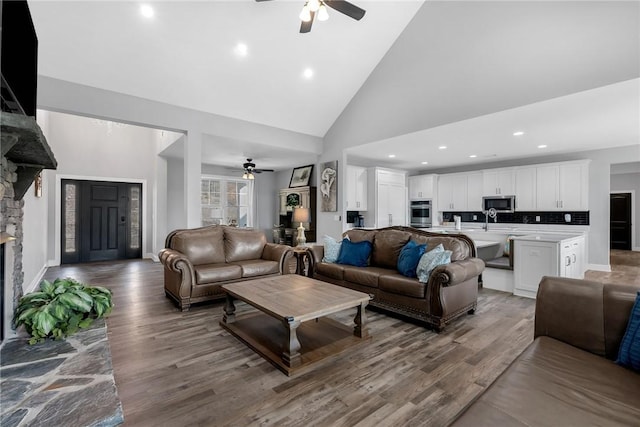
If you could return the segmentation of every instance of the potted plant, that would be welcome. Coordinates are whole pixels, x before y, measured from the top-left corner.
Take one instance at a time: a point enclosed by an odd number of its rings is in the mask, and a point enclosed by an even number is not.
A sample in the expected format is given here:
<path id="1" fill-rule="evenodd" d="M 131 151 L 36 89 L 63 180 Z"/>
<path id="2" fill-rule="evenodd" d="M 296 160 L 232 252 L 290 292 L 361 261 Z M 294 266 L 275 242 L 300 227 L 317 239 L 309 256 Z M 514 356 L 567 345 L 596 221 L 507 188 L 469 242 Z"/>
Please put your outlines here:
<path id="1" fill-rule="evenodd" d="M 14 315 L 13 321 L 16 328 L 23 324 L 31 337 L 28 343 L 33 344 L 43 341 L 47 338 L 61 339 L 73 334 L 80 328 L 87 328 L 96 318 L 100 318 L 109 314 L 113 307 L 111 290 L 96 286 L 87 286 L 70 278 L 58 279 L 52 283 L 44 279 L 40 285 L 40 290 L 26 295 L 20 299 Z"/>

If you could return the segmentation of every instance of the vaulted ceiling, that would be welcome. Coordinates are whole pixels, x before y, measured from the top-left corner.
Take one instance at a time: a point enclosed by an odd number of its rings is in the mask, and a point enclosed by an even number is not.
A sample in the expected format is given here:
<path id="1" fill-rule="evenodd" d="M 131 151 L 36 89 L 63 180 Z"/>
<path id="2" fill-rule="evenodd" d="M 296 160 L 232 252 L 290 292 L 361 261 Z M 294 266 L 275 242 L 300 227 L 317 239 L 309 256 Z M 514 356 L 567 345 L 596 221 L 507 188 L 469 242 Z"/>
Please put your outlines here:
<path id="1" fill-rule="evenodd" d="M 153 18 L 142 17 L 139 2 L 85 1 L 28 1 L 39 39 L 39 73 L 46 76 L 325 138 L 325 145 L 344 144 L 359 162 L 423 170 L 422 160 L 436 167 L 447 167 L 484 159 L 509 158 L 536 155 L 539 145 L 548 145 L 548 153 L 616 146 L 638 144 L 640 27 L 638 2 L 454 1 L 353 1 L 368 12 L 359 22 L 330 9 L 330 20 L 314 23 L 311 33 L 300 35 L 298 15 L 305 1 L 279 0 L 266 2 L 238 1 L 152 1 Z M 222 165 L 253 149 L 268 151 L 268 147 L 243 147 L 243 141 L 234 141 L 215 153 Z M 514 140 L 513 131 L 526 131 L 520 140 Z M 310 79 L 302 75 L 308 67 L 314 73 Z M 447 144 L 447 155 L 436 147 Z M 259 167 L 276 167 L 266 162 Z M 247 46 L 244 56 L 240 44 Z"/>

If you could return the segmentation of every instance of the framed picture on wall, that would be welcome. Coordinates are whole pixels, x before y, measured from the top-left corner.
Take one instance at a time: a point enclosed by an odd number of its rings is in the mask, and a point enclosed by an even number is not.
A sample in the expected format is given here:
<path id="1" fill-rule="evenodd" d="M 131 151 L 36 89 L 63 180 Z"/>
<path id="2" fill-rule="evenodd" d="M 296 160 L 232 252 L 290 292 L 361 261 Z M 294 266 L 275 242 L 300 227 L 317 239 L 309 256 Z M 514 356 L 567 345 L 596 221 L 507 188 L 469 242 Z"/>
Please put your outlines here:
<path id="1" fill-rule="evenodd" d="M 322 197 L 321 208 L 322 212 L 337 212 L 337 198 L 338 176 L 338 161 L 332 161 L 321 164 L 320 189 Z"/>
<path id="2" fill-rule="evenodd" d="M 311 174 L 313 169 L 313 165 L 306 166 L 295 168 L 293 170 L 289 186 L 289 188 L 308 186 L 310 181 Z"/>

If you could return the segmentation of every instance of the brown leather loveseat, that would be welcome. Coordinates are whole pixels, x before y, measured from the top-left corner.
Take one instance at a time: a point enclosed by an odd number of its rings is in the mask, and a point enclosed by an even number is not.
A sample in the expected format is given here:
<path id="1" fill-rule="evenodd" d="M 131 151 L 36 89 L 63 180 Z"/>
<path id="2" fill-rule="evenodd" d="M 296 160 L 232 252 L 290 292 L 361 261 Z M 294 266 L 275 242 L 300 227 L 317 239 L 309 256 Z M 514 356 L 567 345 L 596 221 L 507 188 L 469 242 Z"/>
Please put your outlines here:
<path id="1" fill-rule="evenodd" d="M 640 424 L 640 374 L 614 363 L 625 331 L 638 289 L 634 287 L 555 277 L 544 277 L 540 283 L 536 303 L 534 340 L 494 383 L 470 405 L 452 425 L 480 427 L 485 426 L 636 426 Z"/>
<path id="2" fill-rule="evenodd" d="M 372 249 L 369 266 L 362 267 L 323 262 L 324 246 L 313 246 L 311 250 L 313 261 L 313 278 L 373 295 L 370 305 L 381 308 L 423 321 L 438 331 L 452 320 L 468 312 L 473 312 L 477 305 L 478 286 L 481 273 L 484 269 L 484 262 L 476 256 L 475 245 L 470 238 L 463 234 L 448 235 L 428 232 L 408 227 L 396 226 L 374 230 L 353 229 L 343 233 L 354 243 L 366 240 L 372 243 Z M 401 250 L 411 239 L 419 244 L 427 243 L 427 252 L 441 243 L 445 250 L 452 251 L 450 264 L 436 267 L 431 274 L 427 283 L 422 283 L 416 278 L 405 277 L 397 271 L 398 258 Z"/>
<path id="3" fill-rule="evenodd" d="M 187 311 L 192 303 L 224 298 L 224 294 L 220 285 L 251 279 L 282 274 L 293 256 L 291 246 L 268 243 L 263 232 L 257 230 L 215 225 L 200 228 L 175 230 L 167 236 L 164 249 L 160 251 L 159 258 L 164 267 L 164 280 L 165 294 L 176 302 L 183 311 Z"/>

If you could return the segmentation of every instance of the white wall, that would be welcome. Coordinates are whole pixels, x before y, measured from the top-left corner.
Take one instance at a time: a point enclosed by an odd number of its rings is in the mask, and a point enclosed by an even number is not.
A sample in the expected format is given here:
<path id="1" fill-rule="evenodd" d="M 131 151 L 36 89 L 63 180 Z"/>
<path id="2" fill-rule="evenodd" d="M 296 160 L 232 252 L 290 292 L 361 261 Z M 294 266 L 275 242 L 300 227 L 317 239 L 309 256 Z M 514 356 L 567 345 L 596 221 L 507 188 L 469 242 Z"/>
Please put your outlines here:
<path id="1" fill-rule="evenodd" d="M 622 174 L 612 174 L 610 183 L 612 192 L 618 191 L 623 192 L 636 191 L 633 195 L 634 199 L 632 202 L 634 205 L 634 218 L 631 219 L 635 230 L 635 239 L 633 243 L 633 250 L 640 251 L 640 173 L 624 173 Z"/>
<path id="2" fill-rule="evenodd" d="M 24 203 L 23 213 L 23 271 L 24 275 L 23 290 L 26 293 L 30 292 L 37 287 L 45 271 L 48 257 L 47 249 L 48 235 L 48 213 L 47 204 L 49 175 L 43 172 L 43 194 L 41 198 L 35 197 L 34 188 L 34 183 L 27 191 L 23 199 Z M 47 112 L 41 111 L 37 111 L 36 119 L 48 141 L 50 136 L 49 129 L 49 116 Z"/>

